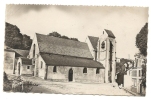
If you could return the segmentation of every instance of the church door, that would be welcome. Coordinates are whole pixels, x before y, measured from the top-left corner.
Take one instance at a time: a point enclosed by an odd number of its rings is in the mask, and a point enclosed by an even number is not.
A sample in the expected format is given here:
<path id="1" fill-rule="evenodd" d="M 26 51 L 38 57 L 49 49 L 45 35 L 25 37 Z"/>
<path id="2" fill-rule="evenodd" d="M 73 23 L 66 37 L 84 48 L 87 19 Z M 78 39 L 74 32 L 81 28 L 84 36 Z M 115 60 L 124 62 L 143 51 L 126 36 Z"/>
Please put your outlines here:
<path id="1" fill-rule="evenodd" d="M 69 81 L 73 81 L 73 72 L 72 67 L 69 71 L 68 75 L 68 79 Z"/>

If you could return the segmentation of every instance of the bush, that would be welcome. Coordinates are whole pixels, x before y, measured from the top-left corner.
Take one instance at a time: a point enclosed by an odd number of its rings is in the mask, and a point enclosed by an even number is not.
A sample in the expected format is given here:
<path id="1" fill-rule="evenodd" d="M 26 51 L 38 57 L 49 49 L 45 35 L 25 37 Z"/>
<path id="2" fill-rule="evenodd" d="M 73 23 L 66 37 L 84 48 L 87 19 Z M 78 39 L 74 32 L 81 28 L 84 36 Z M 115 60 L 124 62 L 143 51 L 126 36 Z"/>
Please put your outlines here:
<path id="1" fill-rule="evenodd" d="M 3 78 L 4 82 L 8 81 L 8 78 L 6 73 L 4 71 L 3 76 Z"/>
<path id="2" fill-rule="evenodd" d="M 6 91 L 10 91 L 12 88 L 11 82 L 9 81 L 6 73 L 4 71 L 3 76 L 3 90 Z"/>

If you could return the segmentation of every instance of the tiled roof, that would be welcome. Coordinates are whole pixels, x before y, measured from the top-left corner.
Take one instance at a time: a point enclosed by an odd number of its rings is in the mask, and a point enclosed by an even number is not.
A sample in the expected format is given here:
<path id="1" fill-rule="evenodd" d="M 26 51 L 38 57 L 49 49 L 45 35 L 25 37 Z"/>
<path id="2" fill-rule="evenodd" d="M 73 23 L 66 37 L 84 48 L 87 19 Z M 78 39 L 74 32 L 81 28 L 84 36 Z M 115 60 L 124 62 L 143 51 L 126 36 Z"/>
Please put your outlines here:
<path id="1" fill-rule="evenodd" d="M 32 60 L 24 57 L 21 57 L 22 60 L 22 64 L 27 65 L 32 65 Z"/>
<path id="2" fill-rule="evenodd" d="M 93 49 L 97 50 L 95 49 L 97 49 L 97 43 L 99 39 L 99 37 L 88 36 L 89 39 L 93 47 Z"/>
<path id="3" fill-rule="evenodd" d="M 81 67 L 96 68 L 100 68 L 104 69 L 103 65 L 100 63 L 96 61 L 88 59 L 82 58 L 73 57 L 69 56 L 56 55 L 52 54 L 41 54 L 41 55 L 43 59 L 47 65 L 56 66 L 66 66 Z"/>
<path id="4" fill-rule="evenodd" d="M 19 56 L 23 57 L 27 57 L 29 54 L 29 50 L 14 49 L 11 48 L 7 49 L 9 48 L 5 49 L 4 50 L 4 51 L 15 52 L 17 54 L 14 54 L 18 57 L 21 57 Z"/>
<path id="5" fill-rule="evenodd" d="M 114 33 L 113 35 L 112 31 L 105 29 L 104 29 L 108 35 L 110 37 L 115 38 Z"/>
<path id="6" fill-rule="evenodd" d="M 56 37 L 46 35 L 38 34 L 36 32 L 37 38 L 37 39 L 39 47 L 40 52 L 47 53 L 49 53 L 63 55 L 78 57 L 87 58 L 93 59 L 93 58 L 89 50 L 87 43 L 76 41 L 71 40 L 67 39 L 64 39 Z"/>
<path id="7" fill-rule="evenodd" d="M 23 57 L 27 57 L 29 54 L 29 50 L 25 50 L 15 49 L 10 49 L 12 50 L 18 54 L 19 55 Z"/>

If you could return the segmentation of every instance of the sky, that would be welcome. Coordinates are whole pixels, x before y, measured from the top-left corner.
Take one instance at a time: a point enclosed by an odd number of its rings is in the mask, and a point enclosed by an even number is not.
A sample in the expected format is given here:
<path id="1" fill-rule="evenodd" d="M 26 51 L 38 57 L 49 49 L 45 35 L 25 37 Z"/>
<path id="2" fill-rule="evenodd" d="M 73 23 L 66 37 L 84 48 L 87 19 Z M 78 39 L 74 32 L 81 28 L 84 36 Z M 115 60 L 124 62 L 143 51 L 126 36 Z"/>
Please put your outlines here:
<path id="1" fill-rule="evenodd" d="M 116 48 L 116 53 L 118 58 L 126 58 L 131 57 L 129 58 L 134 59 L 134 55 L 139 52 L 135 45 L 135 38 L 138 33 L 148 20 L 148 8 L 146 7 L 120 7 L 98 6 L 65 6 L 39 5 L 7 5 L 6 8 L 5 21 L 14 25 L 18 26 L 18 27 L 21 31 L 22 34 L 26 34 L 30 36 L 32 40 L 35 33 L 47 34 L 52 32 L 55 31 L 61 34 L 61 35 L 65 35 L 71 38 L 71 37 L 78 38 L 80 42 L 85 42 L 87 36 L 95 36 L 99 37 L 102 33 L 104 28 L 112 31 L 116 38 L 116 43 L 117 41 Z"/>

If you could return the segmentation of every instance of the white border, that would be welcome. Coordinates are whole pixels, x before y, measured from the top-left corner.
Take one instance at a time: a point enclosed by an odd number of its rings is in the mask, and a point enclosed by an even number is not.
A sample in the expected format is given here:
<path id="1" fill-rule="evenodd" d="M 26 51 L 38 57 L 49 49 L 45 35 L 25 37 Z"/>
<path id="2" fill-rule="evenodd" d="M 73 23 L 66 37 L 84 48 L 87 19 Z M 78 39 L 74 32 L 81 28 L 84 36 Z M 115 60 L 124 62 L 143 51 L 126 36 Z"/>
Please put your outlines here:
<path id="1" fill-rule="evenodd" d="M 151 60 L 150 62 L 151 56 L 151 48 L 151 41 L 150 36 L 151 38 L 150 29 L 151 29 L 150 24 L 150 17 L 148 22 L 149 24 L 149 32 L 148 37 L 149 37 L 148 41 L 148 56 L 147 75 L 147 94 L 145 98 L 139 97 L 124 97 L 116 96 L 118 97 L 108 96 L 103 96 L 81 95 L 64 95 L 58 94 L 60 95 L 52 94 L 41 94 L 43 95 L 36 94 L 14 93 L 5 93 L 4 94 L 2 85 L 3 83 L 2 77 L 3 73 L 3 52 L 4 38 L 5 20 L 5 5 L 8 4 L 45 4 L 62 5 L 80 5 L 97 6 L 131 6 L 136 7 L 134 6 L 141 7 L 150 7 L 150 3 L 149 0 L 84 0 L 47 0 L 43 0 L 39 1 L 35 0 L 31 1 L 33 0 L 4 0 L 4 1 L 0 3 L 0 10 L 1 14 L 0 19 L 0 33 L 1 37 L 0 41 L 1 49 L 0 55 L 1 67 L 0 65 L 1 71 L 0 70 L 1 80 L 0 88 L 1 94 L 1 100 L 5 99 L 8 100 L 8 99 L 15 100 L 19 99 L 22 100 L 32 99 L 32 100 L 36 99 L 40 100 L 49 99 L 47 100 L 58 99 L 68 99 L 75 99 L 73 100 L 82 99 L 92 100 L 97 99 L 121 99 L 127 100 L 125 99 L 135 99 L 139 100 L 142 99 L 149 100 L 150 90 L 150 86 L 151 82 L 149 77 L 151 76 L 150 74 L 151 68 Z M 149 16 L 150 14 L 150 8 L 149 10 Z"/>

